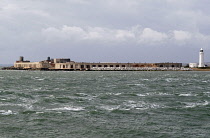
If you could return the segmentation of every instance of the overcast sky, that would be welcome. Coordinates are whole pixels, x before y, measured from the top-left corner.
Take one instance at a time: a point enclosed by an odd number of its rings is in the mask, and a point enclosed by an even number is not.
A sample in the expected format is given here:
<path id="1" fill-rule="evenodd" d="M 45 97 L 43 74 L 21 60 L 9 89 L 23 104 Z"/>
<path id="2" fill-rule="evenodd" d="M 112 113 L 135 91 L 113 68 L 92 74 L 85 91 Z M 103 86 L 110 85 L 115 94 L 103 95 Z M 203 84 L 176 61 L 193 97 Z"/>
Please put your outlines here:
<path id="1" fill-rule="evenodd" d="M 53 58 L 70 58 L 74 61 L 97 62 L 179 62 L 185 63 L 192 62 L 198 62 L 198 54 L 201 47 L 205 50 L 205 62 L 210 62 L 210 0 L 0 0 L 0 64 L 12 63 L 20 58 L 18 56 L 23 56 L 27 59 L 33 61 L 45 60 L 49 56 Z"/>

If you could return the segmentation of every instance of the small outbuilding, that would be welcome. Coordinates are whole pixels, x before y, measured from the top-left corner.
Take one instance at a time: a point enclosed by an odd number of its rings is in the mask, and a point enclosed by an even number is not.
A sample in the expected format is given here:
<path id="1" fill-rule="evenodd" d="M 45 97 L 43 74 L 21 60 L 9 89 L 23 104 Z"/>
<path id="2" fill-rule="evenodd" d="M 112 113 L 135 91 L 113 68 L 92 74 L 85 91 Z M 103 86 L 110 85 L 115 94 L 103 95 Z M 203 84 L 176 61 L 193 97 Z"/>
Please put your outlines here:
<path id="1" fill-rule="evenodd" d="M 189 63 L 189 67 L 192 68 L 197 68 L 198 67 L 198 63 Z"/>

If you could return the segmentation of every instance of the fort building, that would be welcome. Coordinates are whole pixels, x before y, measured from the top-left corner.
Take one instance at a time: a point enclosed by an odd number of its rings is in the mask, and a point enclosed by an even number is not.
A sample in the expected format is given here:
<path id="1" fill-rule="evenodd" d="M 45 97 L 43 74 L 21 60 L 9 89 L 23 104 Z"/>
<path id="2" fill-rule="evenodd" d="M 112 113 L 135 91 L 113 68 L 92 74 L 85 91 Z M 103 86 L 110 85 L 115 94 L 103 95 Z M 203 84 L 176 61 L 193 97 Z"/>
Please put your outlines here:
<path id="1" fill-rule="evenodd" d="M 47 58 L 47 60 L 36 62 L 24 61 L 24 57 L 20 57 L 20 60 L 16 61 L 14 64 L 14 68 L 21 69 L 28 69 L 47 70 L 89 70 L 93 70 L 97 68 L 103 68 L 112 70 L 115 69 L 120 69 L 131 68 L 129 69 L 144 68 L 180 68 L 182 67 L 182 63 L 168 63 L 170 62 L 164 63 L 120 63 L 114 62 L 116 63 L 108 62 L 100 62 L 96 63 L 92 62 L 79 62 L 71 61 L 70 58 L 62 58 L 50 59 L 50 57 Z"/>

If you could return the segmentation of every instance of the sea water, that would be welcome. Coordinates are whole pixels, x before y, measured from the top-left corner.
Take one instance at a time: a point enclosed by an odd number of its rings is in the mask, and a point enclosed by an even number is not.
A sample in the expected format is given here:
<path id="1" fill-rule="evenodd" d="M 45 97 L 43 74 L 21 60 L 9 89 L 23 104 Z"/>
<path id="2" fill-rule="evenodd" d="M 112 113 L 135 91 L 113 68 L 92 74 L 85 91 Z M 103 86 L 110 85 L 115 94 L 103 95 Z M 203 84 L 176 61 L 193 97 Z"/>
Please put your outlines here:
<path id="1" fill-rule="evenodd" d="M 166 71 L 162 72 L 143 72 L 139 71 L 133 72 L 126 71 L 118 72 L 90 72 L 86 71 L 68 72 L 26 71 L 0 71 L 0 138 L 43 138 L 47 137 L 52 138 L 121 138 L 172 137 L 210 137 L 210 72 L 170 72 Z"/>

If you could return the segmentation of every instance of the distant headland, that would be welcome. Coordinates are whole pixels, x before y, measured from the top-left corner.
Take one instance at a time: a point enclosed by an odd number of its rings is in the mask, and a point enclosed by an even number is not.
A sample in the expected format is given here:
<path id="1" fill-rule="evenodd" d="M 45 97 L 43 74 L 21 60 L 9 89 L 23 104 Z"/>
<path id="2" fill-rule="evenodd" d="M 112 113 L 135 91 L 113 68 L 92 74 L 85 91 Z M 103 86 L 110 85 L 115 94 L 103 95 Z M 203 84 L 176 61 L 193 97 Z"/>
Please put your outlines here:
<path id="1" fill-rule="evenodd" d="M 170 62 L 164 63 L 123 63 L 103 62 L 93 63 L 89 62 L 76 62 L 69 59 L 71 58 L 60 58 L 52 59 L 49 57 L 45 60 L 37 62 L 31 62 L 28 60 L 24 60 L 24 56 L 21 56 L 19 60 L 14 63 L 14 66 L 10 67 L 6 67 L 2 69 L 7 70 L 44 70 L 57 71 L 61 70 L 66 71 L 157 71 L 176 70 L 191 70 L 190 68 L 186 68 L 182 67 L 182 63 L 168 63 Z"/>
<path id="2" fill-rule="evenodd" d="M 6 70 L 39 70 L 60 71 L 110 71 L 194 71 L 192 70 L 199 71 L 210 71 L 210 67 L 204 63 L 204 52 L 202 48 L 201 47 L 199 54 L 199 63 L 190 63 L 185 66 L 181 63 L 166 62 L 162 63 L 122 63 L 114 62 L 116 63 L 110 62 L 100 62 L 96 63 L 92 62 L 76 62 L 69 59 L 71 58 L 58 58 L 52 59 L 49 57 L 45 60 L 37 62 L 31 62 L 28 60 L 24 60 L 24 58 L 22 55 L 14 64 L 14 66 L 8 67 L 4 67 L 1 69 Z"/>

